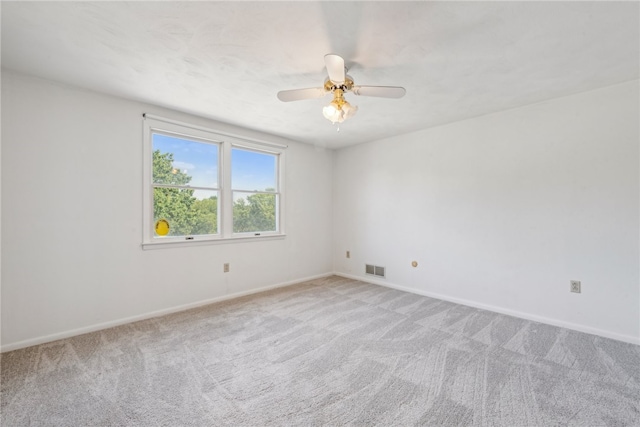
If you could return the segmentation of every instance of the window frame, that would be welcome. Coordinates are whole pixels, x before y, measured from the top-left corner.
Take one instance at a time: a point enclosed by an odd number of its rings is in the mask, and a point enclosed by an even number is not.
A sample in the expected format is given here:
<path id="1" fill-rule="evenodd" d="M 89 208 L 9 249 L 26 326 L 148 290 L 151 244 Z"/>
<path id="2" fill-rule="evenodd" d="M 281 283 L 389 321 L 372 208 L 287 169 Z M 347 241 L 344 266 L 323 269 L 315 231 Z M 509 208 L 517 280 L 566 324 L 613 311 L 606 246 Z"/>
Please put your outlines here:
<path id="1" fill-rule="evenodd" d="M 208 144 L 217 146 L 217 155 L 218 159 L 216 164 L 217 174 L 216 181 L 217 187 L 211 187 L 188 185 L 167 184 L 154 182 L 153 177 L 153 163 L 151 165 L 150 190 L 150 219 L 152 225 L 154 222 L 153 211 L 155 188 L 165 188 L 188 189 L 210 191 L 216 192 L 219 201 L 222 195 L 221 182 L 220 158 L 223 146 L 222 141 L 216 140 L 206 139 L 199 136 L 191 135 L 189 136 L 170 131 L 162 130 L 155 128 L 149 132 L 150 144 L 151 144 L 149 153 L 153 158 L 153 135 L 162 135 L 181 139 L 202 144 Z M 187 236 L 172 236 L 162 237 L 161 240 L 173 241 L 198 240 L 208 240 L 220 235 L 221 228 L 220 223 L 220 218 L 221 210 L 218 204 L 217 221 L 217 233 Z M 151 239 L 155 239 L 153 231 L 148 230 L 151 235 Z"/>
<path id="2" fill-rule="evenodd" d="M 231 211 L 229 215 L 232 219 L 231 224 L 231 232 L 233 237 L 244 237 L 276 235 L 280 234 L 280 212 L 279 205 L 281 197 L 281 178 L 279 173 L 281 169 L 280 165 L 281 161 L 281 156 L 279 152 L 245 143 L 240 144 L 236 143 L 232 143 L 230 147 L 229 154 L 226 158 L 229 160 L 229 164 L 228 171 L 233 172 L 231 167 L 232 159 L 232 153 L 233 149 L 237 149 L 264 154 L 274 155 L 276 162 L 275 191 L 271 192 L 265 191 L 253 191 L 242 189 L 234 189 L 230 174 L 229 183 L 229 192 L 228 190 L 229 201 L 225 206 L 230 207 Z M 276 231 L 259 231 L 237 232 L 233 231 L 233 198 L 234 192 L 239 192 L 257 194 L 273 194 L 276 198 Z"/>
<path id="3" fill-rule="evenodd" d="M 153 249 L 167 247 L 193 246 L 244 241 L 252 241 L 285 237 L 284 207 L 285 203 L 284 178 L 285 155 L 286 145 L 245 137 L 160 117 L 144 113 L 143 118 L 143 227 L 142 245 L 143 249 Z M 197 142 L 218 144 L 218 233 L 205 235 L 155 237 L 153 211 L 154 189 L 152 160 L 153 152 L 153 133 L 172 136 Z M 245 232 L 233 233 L 233 190 L 231 186 L 231 152 L 235 148 L 269 154 L 276 156 L 276 192 L 264 192 L 276 195 L 276 231 Z M 199 186 L 188 186 L 182 186 L 195 189 Z"/>

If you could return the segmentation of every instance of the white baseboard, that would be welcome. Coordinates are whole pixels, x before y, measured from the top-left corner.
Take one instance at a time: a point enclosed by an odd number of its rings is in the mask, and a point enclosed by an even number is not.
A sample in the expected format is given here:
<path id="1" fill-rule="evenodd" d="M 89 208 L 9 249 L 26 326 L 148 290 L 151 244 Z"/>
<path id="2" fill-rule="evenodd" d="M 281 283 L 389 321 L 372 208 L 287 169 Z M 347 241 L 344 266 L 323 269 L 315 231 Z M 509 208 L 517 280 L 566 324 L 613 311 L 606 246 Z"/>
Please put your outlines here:
<path id="1" fill-rule="evenodd" d="M 0 346 L 0 353 L 11 351 L 35 345 L 42 344 L 92 332 L 98 331 L 125 324 L 187 310 L 215 303 L 278 288 L 289 286 L 311 280 L 330 276 L 334 274 L 331 272 L 293 280 L 250 290 L 226 295 L 196 302 L 168 308 L 125 318 L 119 319 L 62 332 L 34 338 Z"/>
<path id="2" fill-rule="evenodd" d="M 389 282 L 371 277 L 360 276 L 338 272 L 334 272 L 333 275 L 361 281 L 416 294 L 485 310 L 546 324 L 551 325 L 586 333 L 612 339 L 638 345 L 640 345 L 640 337 L 636 337 L 620 334 L 583 325 L 567 322 L 561 320 L 540 316 L 533 314 L 480 303 L 470 300 L 462 299 L 394 284 Z"/>

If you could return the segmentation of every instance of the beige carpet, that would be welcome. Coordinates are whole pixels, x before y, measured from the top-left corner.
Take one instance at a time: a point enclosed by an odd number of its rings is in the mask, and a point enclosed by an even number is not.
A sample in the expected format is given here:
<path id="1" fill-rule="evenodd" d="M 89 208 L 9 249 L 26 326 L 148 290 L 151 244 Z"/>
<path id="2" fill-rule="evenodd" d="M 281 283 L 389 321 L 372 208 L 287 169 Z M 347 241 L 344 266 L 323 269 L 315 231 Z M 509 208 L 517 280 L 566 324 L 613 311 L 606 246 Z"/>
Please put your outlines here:
<path id="1" fill-rule="evenodd" d="M 3 354 L 1 360 L 1 426 L 231 426 L 408 425 L 541 426 L 640 426 L 640 347 L 338 277 L 330 277 L 206 307 Z"/>

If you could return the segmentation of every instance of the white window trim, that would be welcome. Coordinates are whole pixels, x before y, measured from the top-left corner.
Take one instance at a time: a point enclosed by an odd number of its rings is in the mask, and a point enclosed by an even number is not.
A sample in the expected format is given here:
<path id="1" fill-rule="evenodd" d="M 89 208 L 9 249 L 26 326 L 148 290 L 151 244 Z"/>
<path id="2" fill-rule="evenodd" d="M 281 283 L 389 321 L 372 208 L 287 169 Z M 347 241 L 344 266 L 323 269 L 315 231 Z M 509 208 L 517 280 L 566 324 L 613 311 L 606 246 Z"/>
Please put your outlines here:
<path id="1" fill-rule="evenodd" d="M 232 142 L 228 147 L 228 152 L 225 157 L 226 165 L 226 170 L 231 171 L 231 152 L 234 148 L 243 149 L 247 149 L 252 151 L 275 155 L 278 163 L 276 165 L 278 173 L 276 185 L 276 195 L 278 202 L 278 206 L 282 206 L 283 196 L 283 188 L 284 176 L 282 176 L 284 152 L 280 150 L 276 150 L 260 146 L 254 143 L 246 142 Z M 259 237 L 264 237 L 278 235 L 285 233 L 282 229 L 284 225 L 282 208 L 276 210 L 276 231 L 250 232 L 246 232 L 238 233 L 232 232 L 232 237 L 236 238 Z M 225 195 L 229 198 L 223 205 L 226 214 L 222 218 L 228 218 L 230 222 L 228 230 L 233 230 L 232 218 L 233 202 L 232 198 L 234 189 L 231 185 L 231 181 L 229 180 L 228 190 Z M 269 192 L 256 192 L 258 193 L 273 194 Z"/>
<path id="2" fill-rule="evenodd" d="M 281 239 L 285 237 L 285 200 L 284 175 L 286 145 L 250 138 L 147 114 L 143 114 L 143 226 L 142 249 L 156 249 L 174 247 L 188 247 L 224 243 Z M 187 138 L 193 138 L 219 144 L 219 164 L 218 173 L 219 203 L 218 234 L 212 235 L 189 236 L 188 240 L 182 237 L 154 239 L 153 229 L 152 152 L 152 132 L 167 133 Z M 255 232 L 233 233 L 233 206 L 231 182 L 231 152 L 232 148 L 244 148 L 277 156 L 277 191 L 278 205 L 276 222 L 278 231 L 253 233 Z"/>

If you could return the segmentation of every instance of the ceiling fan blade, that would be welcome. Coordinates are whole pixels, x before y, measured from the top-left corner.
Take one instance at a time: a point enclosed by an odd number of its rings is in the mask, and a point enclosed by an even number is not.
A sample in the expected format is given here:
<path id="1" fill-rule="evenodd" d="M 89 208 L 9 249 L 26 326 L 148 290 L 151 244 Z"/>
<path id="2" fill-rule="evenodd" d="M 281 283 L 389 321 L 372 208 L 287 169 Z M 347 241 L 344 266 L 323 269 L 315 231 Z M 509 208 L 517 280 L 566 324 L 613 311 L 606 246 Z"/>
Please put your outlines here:
<path id="1" fill-rule="evenodd" d="M 305 89 L 299 89 L 279 91 L 277 95 L 278 99 L 284 102 L 296 101 L 301 100 L 309 99 L 318 98 L 322 97 L 328 93 L 324 88 L 307 88 Z"/>
<path id="2" fill-rule="evenodd" d="M 329 79 L 333 82 L 337 84 L 342 84 L 345 80 L 345 68 L 344 59 L 338 55 L 334 54 L 328 54 L 324 56 Z"/>
<path id="3" fill-rule="evenodd" d="M 386 86 L 353 86 L 352 91 L 355 95 L 366 96 L 380 97 L 389 98 L 401 98 L 406 94 L 406 90 L 402 87 Z"/>

